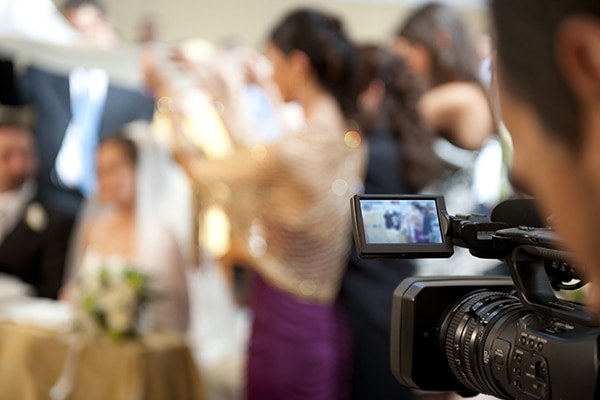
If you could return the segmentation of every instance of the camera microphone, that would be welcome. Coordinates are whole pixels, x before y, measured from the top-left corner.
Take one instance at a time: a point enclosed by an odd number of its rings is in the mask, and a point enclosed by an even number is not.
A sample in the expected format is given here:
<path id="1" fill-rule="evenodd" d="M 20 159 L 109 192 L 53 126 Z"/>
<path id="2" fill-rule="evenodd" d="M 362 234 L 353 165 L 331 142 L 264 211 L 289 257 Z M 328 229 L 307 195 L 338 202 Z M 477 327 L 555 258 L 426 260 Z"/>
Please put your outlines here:
<path id="1" fill-rule="evenodd" d="M 542 228 L 547 226 L 546 222 L 547 218 L 541 214 L 537 205 L 533 199 L 523 198 L 512 199 L 501 202 L 492 210 L 490 218 L 492 222 L 501 222 L 505 223 L 510 227 L 517 227 L 522 226 Z"/>

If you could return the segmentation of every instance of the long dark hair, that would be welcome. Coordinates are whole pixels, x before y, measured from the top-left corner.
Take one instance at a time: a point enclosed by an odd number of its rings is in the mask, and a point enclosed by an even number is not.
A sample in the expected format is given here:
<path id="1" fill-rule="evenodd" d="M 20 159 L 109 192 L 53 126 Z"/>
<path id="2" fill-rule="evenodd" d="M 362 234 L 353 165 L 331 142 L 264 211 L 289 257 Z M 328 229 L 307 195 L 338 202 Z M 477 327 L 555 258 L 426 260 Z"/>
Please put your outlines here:
<path id="1" fill-rule="evenodd" d="M 403 23 L 396 32 L 396 35 L 405 39 L 414 44 L 423 45 L 431 56 L 432 64 L 430 87 L 453 81 L 464 81 L 480 83 L 479 74 L 479 57 L 474 39 L 465 22 L 457 12 L 450 7 L 439 3 L 429 3 L 415 10 Z"/>
<path id="2" fill-rule="evenodd" d="M 270 42 L 286 55 L 296 50 L 301 51 L 307 55 L 321 85 L 335 97 L 346 117 L 352 117 L 356 109 L 356 97 L 358 93 L 355 79 L 357 64 L 356 48 L 348 38 L 338 17 L 312 9 L 298 9 L 285 16 L 272 30 L 269 37 Z"/>
<path id="3" fill-rule="evenodd" d="M 377 80 L 385 86 L 385 93 L 377 115 L 375 119 L 369 118 L 359 115 L 358 121 L 361 128 L 366 137 L 378 127 L 382 127 L 390 131 L 396 139 L 399 154 L 401 159 L 399 175 L 403 180 L 403 184 L 410 193 L 416 193 L 439 176 L 439 160 L 433 149 L 434 136 L 432 131 L 427 128 L 420 115 L 418 108 L 418 102 L 422 92 L 421 88 L 416 81 L 405 63 L 386 48 L 372 44 L 363 44 L 358 50 L 361 63 L 359 84 L 362 89 L 366 89 L 370 82 Z"/>

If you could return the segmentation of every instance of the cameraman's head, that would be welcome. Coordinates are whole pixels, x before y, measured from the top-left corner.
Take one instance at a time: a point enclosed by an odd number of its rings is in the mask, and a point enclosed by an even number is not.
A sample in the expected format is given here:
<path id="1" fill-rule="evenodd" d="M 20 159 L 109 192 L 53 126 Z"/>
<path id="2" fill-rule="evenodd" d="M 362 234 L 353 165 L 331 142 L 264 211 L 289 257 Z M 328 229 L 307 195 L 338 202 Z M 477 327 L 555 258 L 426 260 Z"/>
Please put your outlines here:
<path id="1" fill-rule="evenodd" d="M 497 69 L 503 118 L 513 138 L 514 152 L 513 177 L 518 184 L 538 199 L 544 211 L 554 216 L 554 225 L 579 264 L 586 269 L 587 276 L 593 283 L 590 303 L 600 312 L 600 0 L 491 0 L 497 40 Z"/>

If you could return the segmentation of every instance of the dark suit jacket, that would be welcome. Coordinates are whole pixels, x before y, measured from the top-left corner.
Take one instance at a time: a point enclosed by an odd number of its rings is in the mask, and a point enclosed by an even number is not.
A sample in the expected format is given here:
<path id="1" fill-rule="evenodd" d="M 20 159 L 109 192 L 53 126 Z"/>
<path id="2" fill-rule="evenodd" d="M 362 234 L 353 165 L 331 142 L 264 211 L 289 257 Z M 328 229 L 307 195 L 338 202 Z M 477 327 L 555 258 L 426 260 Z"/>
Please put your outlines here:
<path id="1" fill-rule="evenodd" d="M 0 102 L 7 104 L 32 105 L 36 114 L 35 132 L 40 152 L 40 172 L 38 178 L 38 187 L 40 197 L 59 210 L 74 216 L 77 212 L 83 197 L 78 191 L 61 186 L 54 172 L 55 162 L 63 141 L 71 116 L 69 76 L 56 74 L 34 66 L 28 68 L 22 76 L 17 77 L 13 74 L 14 82 L 10 82 L 11 67 L 0 63 L 0 86 L 8 88 L 6 93 L 0 95 Z M 150 96 L 140 91 L 109 84 L 104 110 L 99 131 L 101 136 L 112 133 L 128 123 L 137 120 L 151 120 L 154 110 L 154 101 Z M 12 87 L 17 95 L 10 96 Z"/>
<path id="2" fill-rule="evenodd" d="M 15 276 L 34 287 L 36 291 L 36 295 L 41 297 L 56 298 L 62 284 L 67 250 L 74 219 L 49 207 L 37 198 L 31 201 L 14 229 L 6 236 L 0 246 L 0 272 Z M 43 227 L 26 222 L 27 208 L 36 202 L 45 212 L 47 224 Z"/>

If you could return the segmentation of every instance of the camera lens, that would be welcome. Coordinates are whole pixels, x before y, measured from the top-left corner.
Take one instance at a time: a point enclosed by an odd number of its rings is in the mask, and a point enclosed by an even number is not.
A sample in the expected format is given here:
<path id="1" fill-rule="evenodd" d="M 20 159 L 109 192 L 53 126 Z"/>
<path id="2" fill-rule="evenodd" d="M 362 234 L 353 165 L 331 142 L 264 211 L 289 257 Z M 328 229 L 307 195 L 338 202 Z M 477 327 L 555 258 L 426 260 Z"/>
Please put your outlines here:
<path id="1" fill-rule="evenodd" d="M 502 352 L 491 350 L 496 347 L 492 343 L 499 339 L 504 339 L 508 343 L 513 343 L 515 336 L 515 320 L 529 313 L 523 306 L 518 297 L 502 292 L 484 290 L 471 293 L 460 300 L 446 316 L 442 326 L 440 338 L 451 370 L 458 380 L 467 387 L 478 392 L 492 393 L 499 397 L 505 397 L 507 393 L 502 388 L 506 382 L 498 382 L 494 379 L 493 368 L 503 368 L 507 363 L 505 359 L 509 355 Z"/>

